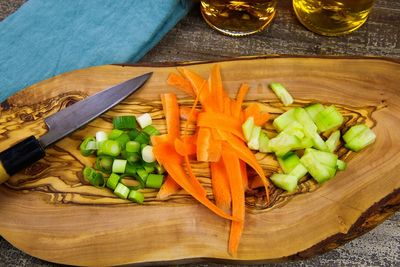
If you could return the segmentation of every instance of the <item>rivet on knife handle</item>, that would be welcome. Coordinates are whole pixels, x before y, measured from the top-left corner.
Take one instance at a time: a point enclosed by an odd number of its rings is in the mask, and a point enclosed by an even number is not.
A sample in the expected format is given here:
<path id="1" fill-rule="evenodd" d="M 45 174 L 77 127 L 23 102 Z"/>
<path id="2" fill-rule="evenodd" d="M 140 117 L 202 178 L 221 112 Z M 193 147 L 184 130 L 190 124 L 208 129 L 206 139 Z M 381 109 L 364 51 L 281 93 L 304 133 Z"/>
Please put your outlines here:
<path id="1" fill-rule="evenodd" d="M 31 136 L 26 139 L 20 142 L 4 151 L 0 153 L 0 184 L 4 182 L 11 176 L 17 172 L 27 167 L 45 156 L 45 153 L 43 148 L 39 141 L 33 136 Z"/>

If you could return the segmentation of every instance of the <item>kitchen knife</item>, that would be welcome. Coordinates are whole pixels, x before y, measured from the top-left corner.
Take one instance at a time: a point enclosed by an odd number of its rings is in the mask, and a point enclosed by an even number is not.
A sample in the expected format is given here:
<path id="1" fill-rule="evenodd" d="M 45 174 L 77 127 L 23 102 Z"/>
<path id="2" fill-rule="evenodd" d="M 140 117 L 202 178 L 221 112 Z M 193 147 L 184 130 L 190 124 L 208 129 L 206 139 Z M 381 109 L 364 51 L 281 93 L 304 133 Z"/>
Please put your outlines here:
<path id="1" fill-rule="evenodd" d="M 17 172 L 27 167 L 45 156 L 44 149 L 50 145 L 86 124 L 120 102 L 132 93 L 137 90 L 151 77 L 152 73 L 148 73 L 129 80 L 88 97 L 44 119 L 48 129 L 46 134 L 37 139 L 33 135 L 0 153 L 0 184 L 4 182 L 11 176 Z"/>

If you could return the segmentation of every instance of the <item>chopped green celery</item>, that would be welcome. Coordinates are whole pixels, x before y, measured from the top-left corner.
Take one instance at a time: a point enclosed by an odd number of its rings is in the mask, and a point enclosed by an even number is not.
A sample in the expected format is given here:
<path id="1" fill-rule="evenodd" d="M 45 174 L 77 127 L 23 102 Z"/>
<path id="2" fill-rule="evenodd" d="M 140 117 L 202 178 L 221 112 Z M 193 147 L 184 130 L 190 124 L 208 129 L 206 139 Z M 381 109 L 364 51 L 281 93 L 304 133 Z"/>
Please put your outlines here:
<path id="1" fill-rule="evenodd" d="M 107 180 L 106 185 L 106 186 L 112 190 L 114 190 L 119 182 L 120 180 L 120 176 L 114 173 L 111 173 L 111 174 Z"/>
<path id="2" fill-rule="evenodd" d="M 128 199 L 139 204 L 142 204 L 144 201 L 144 197 L 143 193 L 140 192 L 136 190 L 131 190 L 128 196 Z"/>
<path id="3" fill-rule="evenodd" d="M 337 167 L 336 166 L 337 161 L 338 157 L 336 154 L 329 152 L 320 151 L 315 149 L 309 148 L 305 150 L 305 154 L 307 154 L 312 153 L 315 159 L 320 163 L 326 166 L 333 168 Z"/>
<path id="4" fill-rule="evenodd" d="M 345 146 L 353 151 L 357 152 L 361 150 L 367 146 L 371 144 L 375 141 L 376 137 L 375 133 L 370 129 L 367 127 L 365 130 L 360 133 L 354 138 L 349 142 L 346 143 Z"/>
<path id="5" fill-rule="evenodd" d="M 127 163 L 125 169 L 125 174 L 126 174 L 130 176 L 135 176 L 137 171 L 137 167 L 134 165 L 128 162 Z"/>
<path id="6" fill-rule="evenodd" d="M 308 137 L 305 137 L 301 139 L 300 142 L 299 146 L 295 146 L 291 149 L 294 150 L 299 150 L 309 148 L 313 146 L 314 144 L 313 140 L 312 139 Z"/>
<path id="7" fill-rule="evenodd" d="M 322 164 L 315 158 L 314 153 L 305 153 L 300 160 L 300 161 L 305 167 L 310 174 L 318 183 L 322 183 L 330 179 L 335 175 L 336 169 L 337 168 L 332 168 Z"/>
<path id="8" fill-rule="evenodd" d="M 143 183 L 145 183 L 147 179 L 148 175 L 147 171 L 143 168 L 137 169 L 137 172 L 136 172 L 139 177 Z"/>
<path id="9" fill-rule="evenodd" d="M 117 129 L 113 129 L 108 136 L 108 139 L 114 140 L 118 137 L 124 133 L 124 131 L 122 130 Z"/>
<path id="10" fill-rule="evenodd" d="M 249 140 L 247 144 L 248 147 L 253 150 L 259 150 L 259 138 L 261 130 L 261 127 L 259 126 L 254 126 Z"/>
<path id="11" fill-rule="evenodd" d="M 136 136 L 137 137 L 133 140 L 141 144 L 149 144 L 150 140 L 150 138 L 146 133 L 142 132 L 141 132 Z"/>
<path id="12" fill-rule="evenodd" d="M 108 155 L 114 157 L 118 156 L 121 152 L 121 150 L 120 146 L 118 142 L 114 140 L 104 140 L 99 147 L 97 154 L 100 155 Z"/>
<path id="13" fill-rule="evenodd" d="M 115 129 L 125 130 L 126 129 L 135 129 L 136 127 L 136 120 L 135 116 L 129 115 L 125 116 L 118 116 L 113 118 L 113 125 Z"/>
<path id="14" fill-rule="evenodd" d="M 112 172 L 115 173 L 124 173 L 125 171 L 126 166 L 127 164 L 127 160 L 121 159 L 115 159 L 113 162 L 112 168 Z"/>
<path id="15" fill-rule="evenodd" d="M 297 182 L 298 181 L 308 173 L 308 171 L 304 165 L 299 162 L 300 163 L 296 165 L 289 174 L 289 175 L 294 176 L 297 178 Z"/>
<path id="16" fill-rule="evenodd" d="M 333 132 L 325 142 L 328 148 L 328 151 L 333 153 L 338 147 L 340 143 L 340 135 L 341 135 L 339 130 L 337 130 Z"/>
<path id="17" fill-rule="evenodd" d="M 146 181 L 146 187 L 151 188 L 159 189 L 161 186 L 163 182 L 164 176 L 160 174 L 148 174 Z"/>
<path id="18" fill-rule="evenodd" d="M 304 128 L 299 122 L 295 121 L 294 121 L 287 125 L 287 126 L 283 131 L 291 135 L 294 135 L 300 139 L 304 138 L 305 137 Z"/>
<path id="19" fill-rule="evenodd" d="M 135 138 L 139 135 L 140 131 L 136 129 L 133 129 L 128 132 L 128 137 L 129 135 L 130 140 L 133 140 L 131 141 L 135 140 Z"/>
<path id="20" fill-rule="evenodd" d="M 299 147 L 301 143 L 301 142 L 296 136 L 290 135 L 284 132 L 282 132 L 273 138 L 269 140 L 269 147 L 278 157 L 283 156 L 295 147 Z"/>
<path id="21" fill-rule="evenodd" d="M 270 83 L 269 86 L 281 101 L 285 107 L 286 106 L 291 105 L 293 102 L 293 98 L 284 86 L 280 83 Z"/>
<path id="22" fill-rule="evenodd" d="M 346 162 L 342 161 L 343 160 L 338 159 L 336 165 L 337 169 L 341 171 L 345 170 L 347 167 L 347 166 Z"/>
<path id="23" fill-rule="evenodd" d="M 126 144 L 129 140 L 130 141 L 129 135 L 127 133 L 123 133 L 115 139 L 119 144 L 122 150 L 125 149 Z"/>
<path id="24" fill-rule="evenodd" d="M 298 181 L 296 177 L 291 175 L 286 174 L 282 174 L 274 173 L 270 178 L 274 185 L 289 192 L 293 192 L 297 187 L 297 183 Z"/>
<path id="25" fill-rule="evenodd" d="M 153 147 L 149 145 L 148 145 L 144 147 L 141 152 L 142 158 L 144 162 L 150 163 L 155 161 L 155 157 L 153 151 Z"/>
<path id="26" fill-rule="evenodd" d="M 319 131 L 322 132 L 328 131 L 336 128 L 343 124 L 344 119 L 342 115 L 339 111 L 337 111 L 334 105 L 331 105 L 320 112 L 316 115 L 315 119 L 315 123 L 317 126 Z"/>
<path id="27" fill-rule="evenodd" d="M 363 124 L 358 124 L 351 127 L 347 131 L 343 136 L 343 140 L 347 143 L 348 143 L 355 138 L 364 131 L 369 128 L 367 125 Z"/>
<path id="28" fill-rule="evenodd" d="M 296 120 L 295 116 L 294 115 L 295 110 L 294 109 L 290 109 L 279 116 L 273 121 L 273 125 L 278 132 L 280 132 L 284 130 L 289 124 Z"/>
<path id="29" fill-rule="evenodd" d="M 92 154 L 96 151 L 96 141 L 95 137 L 91 136 L 87 136 L 80 145 L 80 151 L 83 156 L 88 156 Z M 94 147 L 93 145 L 94 142 Z"/>
<path id="30" fill-rule="evenodd" d="M 272 151 L 269 146 L 269 142 L 270 140 L 265 132 L 261 130 L 260 132 L 259 139 L 259 151 L 263 153 L 268 153 L 272 152 Z"/>
<path id="31" fill-rule="evenodd" d="M 325 108 L 322 104 L 318 103 L 314 103 L 316 104 L 312 104 L 304 108 L 310 117 L 314 122 L 315 124 L 315 119 L 317 114 L 325 109 Z"/>
<path id="32" fill-rule="evenodd" d="M 95 167 L 97 169 L 101 171 L 106 173 L 110 173 L 112 169 L 113 159 L 112 157 L 108 156 L 101 156 L 101 155 L 96 158 Z"/>
<path id="33" fill-rule="evenodd" d="M 108 139 L 108 134 L 106 132 L 102 131 L 98 131 L 97 133 L 96 131 L 96 141 L 98 142 L 102 142 Z"/>
<path id="34" fill-rule="evenodd" d="M 150 114 L 149 113 L 145 113 L 141 115 L 136 119 L 141 128 L 143 129 L 147 126 L 152 124 L 152 119 Z"/>
<path id="35" fill-rule="evenodd" d="M 328 147 L 320 135 L 316 132 L 314 132 L 313 134 L 312 132 L 311 138 L 313 142 L 313 147 L 314 147 L 319 150 L 324 151 L 329 151 L 329 149 Z"/>
<path id="36" fill-rule="evenodd" d="M 298 108 L 294 108 L 294 114 L 295 120 L 296 120 L 303 126 L 306 133 L 317 132 L 317 127 L 310 117 L 306 111 L 302 108 L 296 107 Z"/>
<path id="37" fill-rule="evenodd" d="M 128 141 L 125 146 L 126 151 L 129 152 L 140 152 L 140 143 L 139 143 L 135 141 Z"/>
<path id="38" fill-rule="evenodd" d="M 156 135 L 160 135 L 160 133 L 154 126 L 150 125 L 147 126 L 141 130 L 150 136 Z"/>
<path id="39" fill-rule="evenodd" d="M 114 194 L 118 196 L 118 197 L 123 199 L 127 199 L 128 195 L 130 191 L 128 187 L 121 183 L 118 183 L 115 189 L 114 190 Z"/>
<path id="40" fill-rule="evenodd" d="M 254 119 L 253 117 L 249 117 L 242 125 L 242 130 L 245 137 L 245 140 L 248 142 L 250 140 L 254 125 Z"/>
<path id="41" fill-rule="evenodd" d="M 300 160 L 296 153 L 292 152 L 288 152 L 288 153 L 281 157 L 279 157 L 277 158 L 280 165 L 282 169 L 285 174 L 289 174 L 300 162 Z"/>
<path id="42" fill-rule="evenodd" d="M 83 175 L 85 180 L 91 184 L 95 186 L 103 186 L 104 184 L 104 178 L 102 174 L 103 173 L 98 172 L 94 169 L 90 167 L 85 167 L 83 171 Z"/>

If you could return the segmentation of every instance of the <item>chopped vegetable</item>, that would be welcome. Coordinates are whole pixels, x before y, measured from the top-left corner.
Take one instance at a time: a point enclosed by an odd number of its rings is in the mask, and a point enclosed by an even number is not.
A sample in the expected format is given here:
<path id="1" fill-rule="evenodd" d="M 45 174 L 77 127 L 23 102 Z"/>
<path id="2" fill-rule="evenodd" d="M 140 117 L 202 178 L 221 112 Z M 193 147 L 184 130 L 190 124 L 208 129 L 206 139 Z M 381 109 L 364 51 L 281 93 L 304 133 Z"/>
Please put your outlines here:
<path id="1" fill-rule="evenodd" d="M 92 136 L 89 136 L 84 139 L 85 140 L 81 143 L 80 147 L 80 151 L 83 156 L 88 156 L 92 154 L 96 151 L 97 147 L 96 143 L 96 139 Z"/>
<path id="2" fill-rule="evenodd" d="M 115 159 L 113 162 L 112 168 L 112 172 L 117 173 L 124 173 L 125 171 L 126 166 L 127 162 L 127 160 L 121 159 Z"/>
<path id="3" fill-rule="evenodd" d="M 324 106 L 323 105 L 319 103 L 314 103 L 316 104 L 312 104 L 304 108 L 312 120 L 315 122 L 315 117 L 316 119 L 317 114 L 324 110 Z"/>
<path id="4" fill-rule="evenodd" d="M 144 197 L 143 193 L 142 193 L 139 191 L 135 190 L 131 190 L 129 193 L 128 198 L 130 200 L 137 203 L 142 204 L 144 201 Z"/>
<path id="5" fill-rule="evenodd" d="M 338 158 L 337 163 L 336 165 L 338 170 L 342 171 L 346 169 L 347 167 L 347 166 L 346 162 L 343 161 L 339 159 Z"/>
<path id="6" fill-rule="evenodd" d="M 298 181 L 305 176 L 308 172 L 307 168 L 301 163 L 299 161 L 299 164 L 298 164 L 293 168 L 289 174 L 290 175 L 296 177 L 297 181 Z"/>
<path id="7" fill-rule="evenodd" d="M 115 189 L 114 190 L 114 194 L 123 199 L 127 199 L 128 195 L 130 192 L 129 188 L 123 184 L 122 183 L 118 183 Z"/>
<path id="8" fill-rule="evenodd" d="M 147 145 L 142 149 L 142 157 L 144 161 L 150 163 L 155 161 L 155 159 L 153 151 L 153 146 Z"/>
<path id="9" fill-rule="evenodd" d="M 103 186 L 104 182 L 104 178 L 102 174 L 94 169 L 89 167 L 85 167 L 83 171 L 83 175 L 85 180 L 91 184 L 95 186 Z"/>
<path id="10" fill-rule="evenodd" d="M 114 140 L 106 140 L 102 142 L 98 150 L 98 155 L 106 155 L 114 157 L 118 156 L 121 152 L 121 150 L 120 146 L 118 142 Z"/>
<path id="11" fill-rule="evenodd" d="M 125 146 L 126 151 L 129 152 L 140 152 L 140 143 L 135 141 L 128 141 Z"/>
<path id="12" fill-rule="evenodd" d="M 98 131 L 97 133 L 96 131 L 96 141 L 99 142 L 99 143 L 104 141 L 108 139 L 108 136 L 106 132 L 102 131 Z"/>
<path id="13" fill-rule="evenodd" d="M 148 134 L 150 136 L 155 135 L 159 135 L 160 133 L 154 126 L 150 125 L 147 126 L 142 129 L 144 133 Z"/>
<path id="14" fill-rule="evenodd" d="M 106 186 L 112 190 L 113 190 L 117 187 L 117 183 L 118 184 L 120 180 L 120 176 L 114 173 L 111 173 L 111 174 L 107 180 L 106 185 Z"/>
<path id="15" fill-rule="evenodd" d="M 375 141 L 376 137 L 375 133 L 365 125 L 364 124 L 360 124 L 354 126 L 347 131 L 343 136 L 343 138 L 346 142 L 345 147 L 357 152 L 361 150 Z"/>
<path id="16" fill-rule="evenodd" d="M 292 152 L 288 152 L 288 153 L 281 157 L 278 157 L 278 161 L 284 173 L 289 174 L 300 162 L 300 160 L 296 153 Z"/>
<path id="17" fill-rule="evenodd" d="M 331 105 L 320 112 L 315 116 L 315 120 L 314 121 L 317 126 L 319 131 L 324 132 L 332 130 L 341 126 L 344 120 L 343 116 L 340 112 L 336 110 L 335 106 Z"/>
<path id="18" fill-rule="evenodd" d="M 135 116 L 118 116 L 113 118 L 113 123 L 114 129 L 126 130 L 127 129 L 135 129 L 136 127 L 136 120 Z"/>
<path id="19" fill-rule="evenodd" d="M 147 126 L 151 125 L 152 123 L 152 119 L 150 114 L 149 113 L 145 113 L 136 118 L 137 121 L 141 128 L 143 129 Z"/>
<path id="20" fill-rule="evenodd" d="M 325 142 L 328 148 L 328 151 L 333 153 L 334 152 L 335 152 L 338 147 L 340 143 L 340 132 L 341 131 L 337 130 L 333 132 Z"/>
<path id="21" fill-rule="evenodd" d="M 159 189 L 161 186 L 162 185 L 164 176 L 159 174 L 150 174 L 147 176 L 146 183 L 146 187 L 151 188 Z"/>
<path id="22" fill-rule="evenodd" d="M 260 145 L 259 142 L 259 137 L 261 133 L 261 127 L 259 126 L 254 126 L 250 138 L 250 139 L 247 144 L 250 149 L 255 150 L 259 150 Z"/>
<path id="23" fill-rule="evenodd" d="M 250 140 L 254 125 L 254 117 L 249 116 L 246 120 L 242 125 L 242 130 L 246 141 L 248 142 Z"/>
<path id="24" fill-rule="evenodd" d="M 287 174 L 282 174 L 274 173 L 270 178 L 273 183 L 278 187 L 290 192 L 294 191 L 297 187 L 297 183 L 298 179 L 295 176 Z"/>
<path id="25" fill-rule="evenodd" d="M 108 139 L 114 140 L 118 138 L 118 137 L 124 133 L 124 131 L 119 129 L 113 129 L 109 135 L 108 134 Z"/>
<path id="26" fill-rule="evenodd" d="M 112 169 L 113 162 L 113 158 L 109 156 L 98 156 L 96 159 L 95 165 L 96 169 L 103 172 L 110 173 Z"/>
<path id="27" fill-rule="evenodd" d="M 263 153 L 269 153 L 273 151 L 270 149 L 269 142 L 270 140 L 265 132 L 261 130 L 259 137 L 259 151 Z"/>
<path id="28" fill-rule="evenodd" d="M 292 97 L 283 85 L 279 83 L 270 83 L 269 86 L 281 101 L 285 107 L 286 106 L 291 105 L 293 102 L 294 101 Z"/>

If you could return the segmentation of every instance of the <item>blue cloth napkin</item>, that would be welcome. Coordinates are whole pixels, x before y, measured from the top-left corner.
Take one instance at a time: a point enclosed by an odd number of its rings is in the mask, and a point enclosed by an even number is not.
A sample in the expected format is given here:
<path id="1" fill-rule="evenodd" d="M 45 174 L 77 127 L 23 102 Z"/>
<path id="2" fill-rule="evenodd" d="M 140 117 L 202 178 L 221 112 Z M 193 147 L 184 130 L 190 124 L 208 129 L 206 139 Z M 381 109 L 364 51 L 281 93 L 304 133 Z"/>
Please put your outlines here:
<path id="1" fill-rule="evenodd" d="M 58 0 L 30 0 L 18 10 L 0 23 L 0 102 L 4 101 L 7 97 L 28 86 L 61 73 L 90 66 L 117 63 L 135 62 L 145 55 L 190 9 L 192 2 L 188 0 L 79 0 L 72 1 Z"/>

